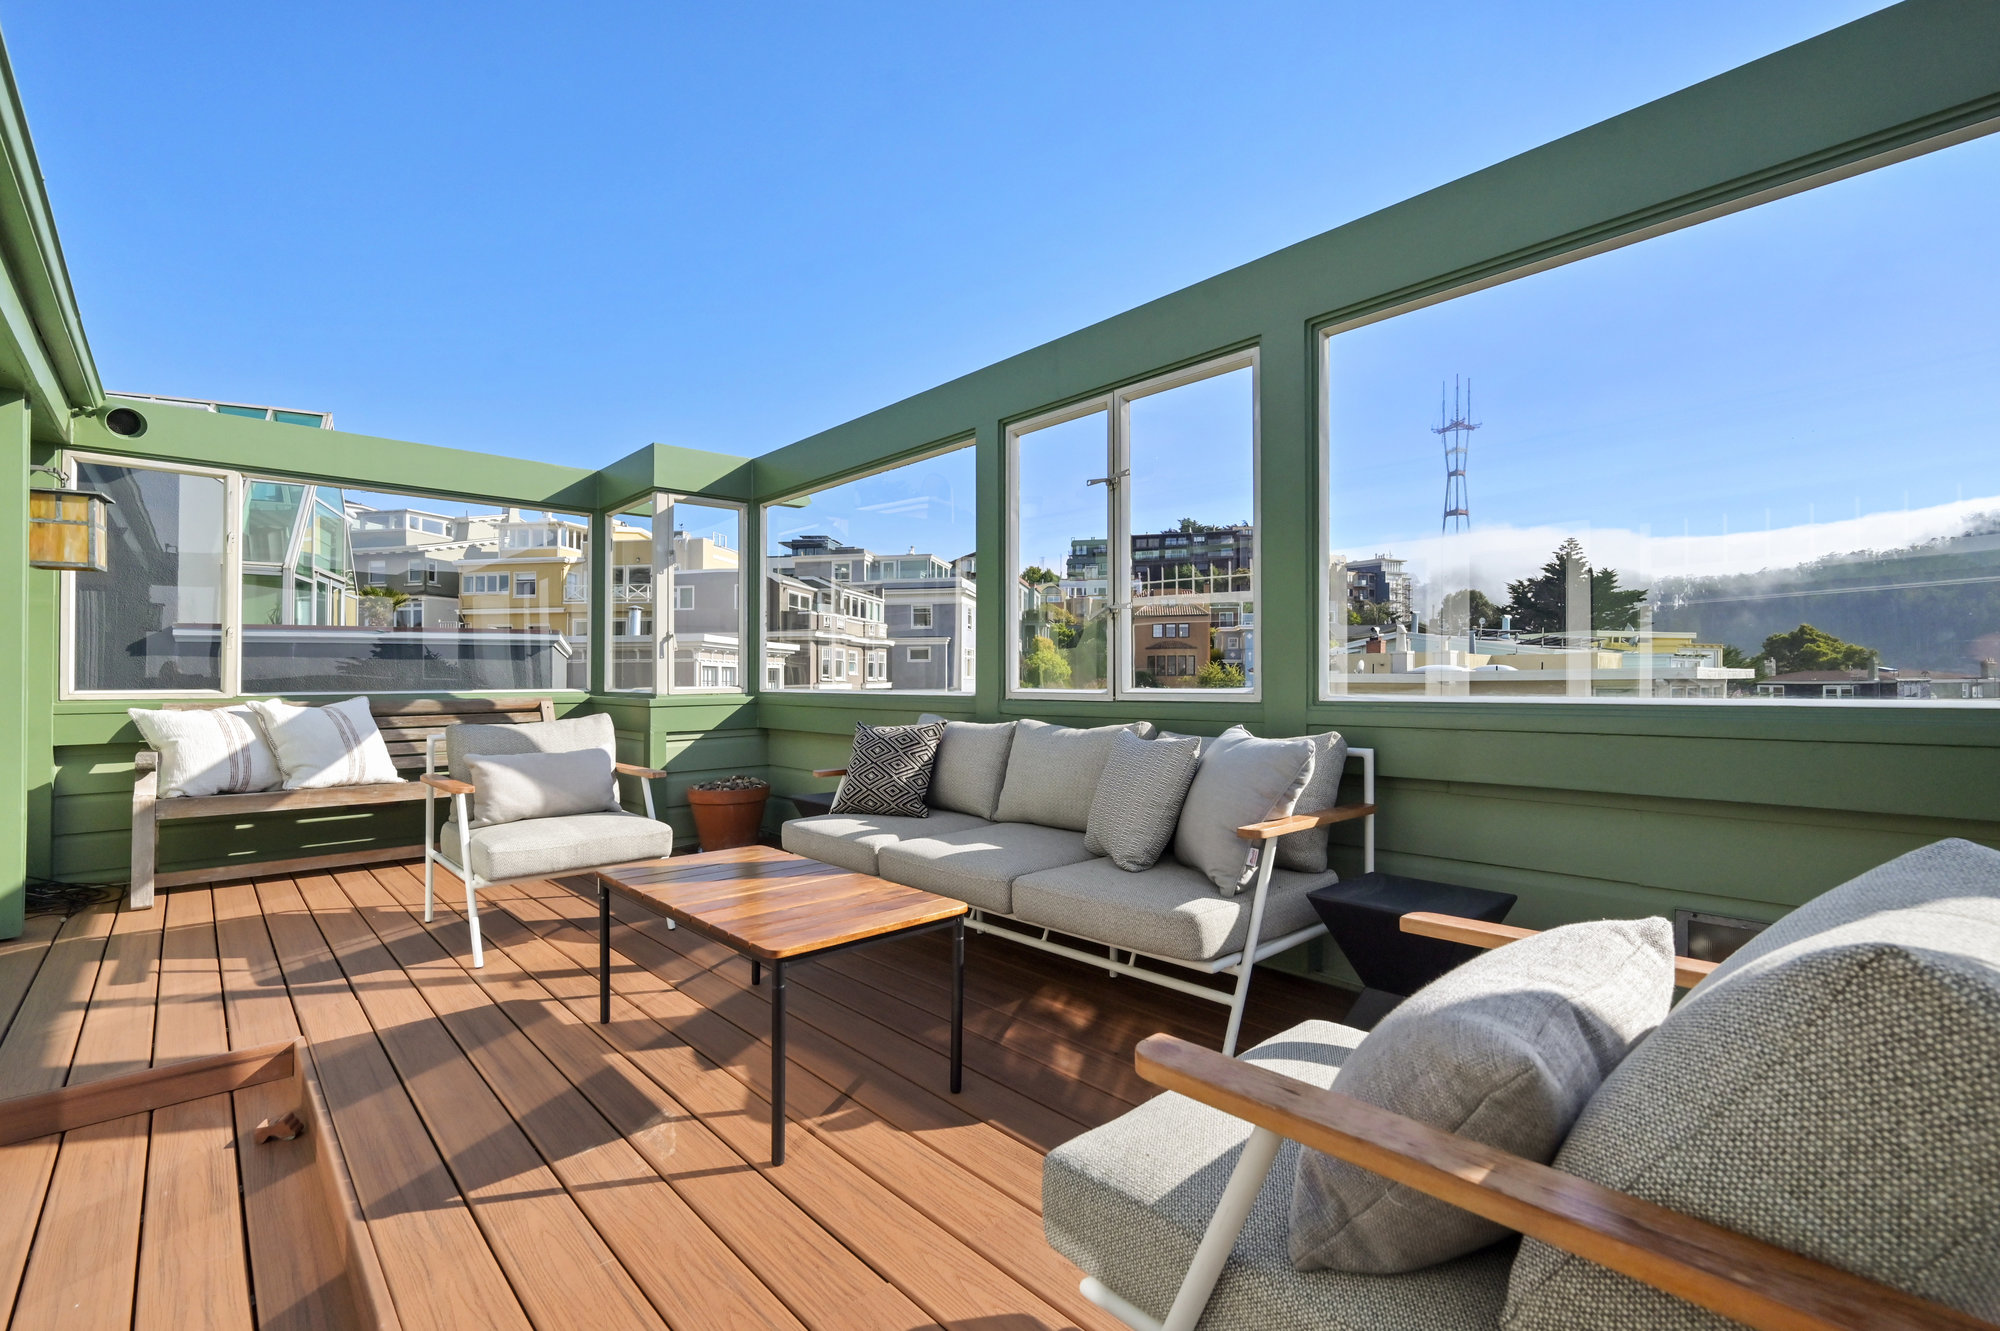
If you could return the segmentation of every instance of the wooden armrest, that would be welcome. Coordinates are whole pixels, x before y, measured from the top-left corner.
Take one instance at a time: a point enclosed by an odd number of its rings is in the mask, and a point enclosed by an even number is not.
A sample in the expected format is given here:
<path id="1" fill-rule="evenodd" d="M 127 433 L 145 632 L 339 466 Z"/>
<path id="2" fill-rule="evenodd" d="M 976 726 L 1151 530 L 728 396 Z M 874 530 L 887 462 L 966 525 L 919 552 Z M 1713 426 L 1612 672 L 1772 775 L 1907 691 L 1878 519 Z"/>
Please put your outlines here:
<path id="1" fill-rule="evenodd" d="M 434 773 L 424 773 L 419 778 L 422 782 L 448 795 L 471 795 L 475 793 L 475 787 L 470 783 L 458 780 L 442 774 Z"/>
<path id="2" fill-rule="evenodd" d="M 155 750 L 147 747 L 141 749 L 136 753 L 134 761 L 136 772 L 141 776 L 158 769 L 160 754 Z"/>
<path id="3" fill-rule="evenodd" d="M 840 777 L 847 774 L 847 768 L 837 769 L 816 769 L 811 774 L 816 778 Z"/>
<path id="4" fill-rule="evenodd" d="M 1370 816 L 1378 810 L 1375 804 L 1356 804 L 1333 807 L 1313 814 L 1293 815 L 1238 827 L 1235 832 L 1241 838 L 1251 840 L 1268 840 L 1294 833 Z"/>
<path id="5" fill-rule="evenodd" d="M 1506 1226 L 1761 1331 L 1995 1331 L 1991 1324 L 1786 1250 L 1321 1088 L 1167 1035 L 1154 1035 L 1139 1043 L 1135 1060 L 1140 1076 L 1156 1084 Z"/>
<path id="6" fill-rule="evenodd" d="M 1428 912 L 1412 912 L 1401 917 L 1400 927 L 1403 932 L 1489 949 L 1532 936 L 1539 931 L 1508 925 Z M 1675 985 L 1680 988 L 1692 988 L 1713 971 L 1718 963 L 1677 956 L 1675 960 Z"/>
<path id="7" fill-rule="evenodd" d="M 623 774 L 652 779 L 664 778 L 669 774 L 665 771 L 628 763 L 619 762 L 613 765 L 616 772 Z"/>

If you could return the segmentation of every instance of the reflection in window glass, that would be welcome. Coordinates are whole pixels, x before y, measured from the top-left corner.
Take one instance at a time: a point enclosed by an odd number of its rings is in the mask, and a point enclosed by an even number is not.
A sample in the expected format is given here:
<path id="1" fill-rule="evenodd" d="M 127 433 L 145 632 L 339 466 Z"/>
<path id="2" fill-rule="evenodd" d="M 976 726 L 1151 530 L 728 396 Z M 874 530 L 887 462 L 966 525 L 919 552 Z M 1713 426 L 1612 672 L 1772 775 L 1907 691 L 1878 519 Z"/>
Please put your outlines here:
<path id="1" fill-rule="evenodd" d="M 740 614 L 740 515 L 736 509 L 661 494 L 614 516 L 610 600 L 611 690 L 639 692 L 741 689 L 744 685 Z M 660 662 L 672 662 L 663 678 Z"/>
<path id="2" fill-rule="evenodd" d="M 1991 387 L 2000 371 L 2000 270 L 1990 238 L 1991 182 L 2000 166 L 2000 140 L 1989 137 L 1329 338 L 1329 691 L 1346 695 L 1967 702 L 2000 699 L 2000 457 L 1991 442 Z M 1460 443 L 1463 478 L 1449 476 Z"/>
<path id="3" fill-rule="evenodd" d="M 1254 555 L 1254 372 L 1246 367 L 1133 400 L 1129 405 L 1133 684 L 1137 688 L 1247 688 L 1255 686 L 1255 606 L 1251 596 Z M 1172 636 L 1170 650 L 1158 650 L 1154 638 Z"/>
<path id="4" fill-rule="evenodd" d="M 251 478 L 243 482 L 243 690 L 252 693 L 314 693 L 377 691 L 587 689 L 588 639 L 579 622 L 588 612 L 588 519 L 573 515 Z"/>
<path id="5" fill-rule="evenodd" d="M 1017 549 L 1021 566 L 1015 571 L 1019 638 L 1015 688 L 1104 690 L 1109 681 L 1111 491 L 1103 481 L 1109 474 L 1107 412 L 1100 410 L 1070 421 L 1022 433 L 1017 438 L 1015 480 L 1018 505 Z"/>
<path id="6" fill-rule="evenodd" d="M 976 543 L 974 450 L 965 447 L 765 508 L 764 652 L 767 687 L 787 689 L 971 691 L 974 683 L 976 590 L 972 556 Z"/>
<path id="7" fill-rule="evenodd" d="M 73 688 L 126 692 L 220 689 L 222 683 L 221 660 L 224 576 L 225 484 L 222 479 L 143 468 L 83 463 L 77 467 L 78 488 L 103 492 L 115 501 L 108 514 L 108 571 L 73 573 L 74 601 Z"/>

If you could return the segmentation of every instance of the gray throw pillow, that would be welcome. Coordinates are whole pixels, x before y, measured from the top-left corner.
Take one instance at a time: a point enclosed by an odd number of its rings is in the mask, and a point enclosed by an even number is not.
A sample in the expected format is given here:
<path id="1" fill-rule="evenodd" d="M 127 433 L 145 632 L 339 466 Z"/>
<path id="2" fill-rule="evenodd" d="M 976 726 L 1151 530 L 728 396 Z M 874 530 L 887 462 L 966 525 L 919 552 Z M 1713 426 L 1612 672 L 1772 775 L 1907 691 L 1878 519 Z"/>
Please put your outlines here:
<path id="1" fill-rule="evenodd" d="M 1308 736 L 1315 746 L 1315 762 L 1312 776 L 1292 812 L 1299 814 L 1318 813 L 1336 806 L 1348 749 L 1345 739 L 1336 731 Z M 1325 873 L 1328 865 L 1329 828 L 1322 827 L 1288 835 L 1277 840 L 1277 868 L 1313 874 Z"/>
<path id="2" fill-rule="evenodd" d="M 1015 730 L 1016 722 L 980 723 L 953 721 L 929 713 L 919 716 L 919 723 L 943 722 L 946 727 L 938 754 L 927 799 L 931 807 L 964 813 L 988 820 L 995 819 Z"/>
<path id="3" fill-rule="evenodd" d="M 613 776 L 611 759 L 601 749 L 591 748 L 578 751 L 473 757 L 467 761 L 475 791 L 471 798 L 472 827 L 479 827 L 528 820 L 599 812 L 618 807 L 615 801 L 608 804 L 604 793 Z"/>
<path id="4" fill-rule="evenodd" d="M 1096 788 L 1118 735 L 1129 730 L 1147 739 L 1155 729 L 1149 721 L 1077 730 L 1032 719 L 1016 721 L 1003 787 L 993 820 L 1003 822 L 1020 822 L 1081 832 L 1086 830 L 1088 812 Z"/>
<path id="5" fill-rule="evenodd" d="M 1960 1310 L 1987 1323 L 2000 1323 L 2000 1074 L 2000 853 L 1960 839 L 1915 850 L 1812 900 L 1761 933 L 1703 980 L 1611 1075 L 1581 1115 L 1553 1163 L 1558 1169 Z M 1738 1325 L 1547 1245 L 1527 1239 L 1514 1263 L 1503 1324 L 1517 1331 L 1551 1331 L 1578 1326 L 1718 1331 Z"/>
<path id="6" fill-rule="evenodd" d="M 1084 847 L 1089 853 L 1107 856 L 1120 868 L 1135 873 L 1152 867 L 1174 835 L 1183 802 L 1199 762 L 1200 741 L 1193 738 L 1147 740 L 1128 732 L 1118 735 L 1088 810 Z"/>
<path id="7" fill-rule="evenodd" d="M 1584 1106 L 1629 1050 L 1667 1017 L 1673 992 L 1672 929 L 1665 919 L 1590 922 L 1556 928 L 1476 957 L 1423 988 L 1387 1015 L 1344 1063 L 1333 1089 L 1432 1126 L 1543 1163 L 1553 1158 Z M 1504 1227 L 1315 1150 L 1300 1153 L 1292 1201 L 1289 1248 L 1295 1267 L 1380 1275 L 1412 1271 L 1477 1250 L 1508 1235 Z"/>
<path id="8" fill-rule="evenodd" d="M 942 721 L 912 725 L 875 727 L 857 723 L 847 771 L 839 786 L 830 812 L 834 814 L 863 814 L 881 816 L 927 817 L 929 809 L 925 801 L 945 725 Z"/>
<path id="9" fill-rule="evenodd" d="M 590 713 L 552 721 L 521 724 L 458 723 L 445 726 L 443 747 L 449 773 L 455 779 L 471 781 L 469 762 L 473 757 L 546 752 L 573 752 L 587 748 L 600 749 L 611 763 L 616 763 L 616 732 L 612 717 L 607 713 Z M 615 775 L 606 784 L 605 804 L 596 807 L 618 807 L 618 792 Z"/>
<path id="10" fill-rule="evenodd" d="M 1232 896 L 1253 882 L 1257 867 L 1251 853 L 1255 844 L 1237 836 L 1236 828 L 1289 814 L 1312 775 L 1315 748 L 1308 739 L 1257 739 L 1239 725 L 1208 742 L 1202 750 L 1200 764 L 1181 811 L 1174 842 L 1174 855 L 1182 864 L 1204 873 L 1224 896 Z"/>

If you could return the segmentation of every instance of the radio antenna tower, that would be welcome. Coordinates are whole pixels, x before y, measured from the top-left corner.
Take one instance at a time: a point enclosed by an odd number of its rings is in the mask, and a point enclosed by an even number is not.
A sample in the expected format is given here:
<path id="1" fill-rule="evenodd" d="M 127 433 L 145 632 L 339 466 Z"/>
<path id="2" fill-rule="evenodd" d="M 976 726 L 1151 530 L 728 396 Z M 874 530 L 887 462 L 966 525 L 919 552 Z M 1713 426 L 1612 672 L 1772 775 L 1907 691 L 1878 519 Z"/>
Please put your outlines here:
<path id="1" fill-rule="evenodd" d="M 1442 529 L 1445 534 L 1470 530 L 1469 502 L 1467 494 L 1467 472 L 1470 433 L 1480 428 L 1480 424 L 1470 419 L 1472 406 L 1470 381 L 1460 382 L 1456 375 L 1452 387 L 1451 405 L 1447 414 L 1442 383 L 1440 393 L 1440 425 L 1431 431 L 1440 437 L 1444 451 L 1446 481 Z M 1462 387 L 1464 406 L 1459 405 Z"/>

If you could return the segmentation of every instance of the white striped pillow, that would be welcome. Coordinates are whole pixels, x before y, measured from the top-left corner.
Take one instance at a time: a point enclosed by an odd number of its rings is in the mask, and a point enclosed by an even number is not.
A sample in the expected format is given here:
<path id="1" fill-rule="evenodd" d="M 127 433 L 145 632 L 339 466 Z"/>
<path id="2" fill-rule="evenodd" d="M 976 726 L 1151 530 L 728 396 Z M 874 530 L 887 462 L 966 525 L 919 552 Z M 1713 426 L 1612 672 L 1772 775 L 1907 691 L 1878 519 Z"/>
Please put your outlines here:
<path id="1" fill-rule="evenodd" d="M 402 781 L 372 716 L 366 696 L 318 707 L 306 707 L 278 700 L 250 702 L 284 774 L 284 789 L 310 789 Z"/>
<path id="2" fill-rule="evenodd" d="M 278 786 L 282 776 L 276 759 L 248 706 L 181 710 L 129 709 L 128 713 L 151 748 L 160 754 L 158 793 L 160 797 L 193 797 L 269 790 Z"/>

